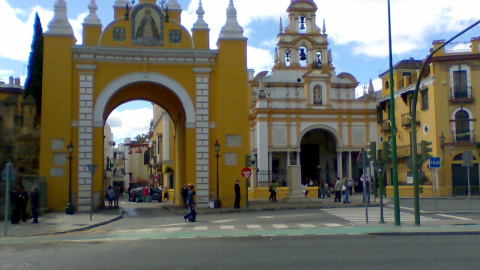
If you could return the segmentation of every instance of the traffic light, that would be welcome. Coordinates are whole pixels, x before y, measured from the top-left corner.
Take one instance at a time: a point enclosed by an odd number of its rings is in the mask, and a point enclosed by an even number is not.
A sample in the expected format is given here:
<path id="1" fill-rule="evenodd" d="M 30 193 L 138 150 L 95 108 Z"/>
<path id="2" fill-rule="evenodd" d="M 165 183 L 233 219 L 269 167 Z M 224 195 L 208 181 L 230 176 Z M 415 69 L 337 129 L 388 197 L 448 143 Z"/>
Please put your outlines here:
<path id="1" fill-rule="evenodd" d="M 431 143 L 433 142 L 422 140 L 421 143 L 421 159 L 422 163 L 428 160 L 433 156 L 428 154 L 434 150 L 430 147 L 427 147 L 433 144 Z"/>
<path id="2" fill-rule="evenodd" d="M 252 163 L 251 155 L 245 154 L 245 167 L 252 167 L 253 164 Z"/>
<path id="3" fill-rule="evenodd" d="M 368 145 L 367 152 L 367 154 L 370 160 L 374 162 L 376 161 L 376 143 L 375 141 L 371 141 Z"/>
<path id="4" fill-rule="evenodd" d="M 387 161 L 391 159 L 391 147 L 390 142 L 384 141 L 383 144 L 382 155 L 382 159 L 385 161 Z"/>

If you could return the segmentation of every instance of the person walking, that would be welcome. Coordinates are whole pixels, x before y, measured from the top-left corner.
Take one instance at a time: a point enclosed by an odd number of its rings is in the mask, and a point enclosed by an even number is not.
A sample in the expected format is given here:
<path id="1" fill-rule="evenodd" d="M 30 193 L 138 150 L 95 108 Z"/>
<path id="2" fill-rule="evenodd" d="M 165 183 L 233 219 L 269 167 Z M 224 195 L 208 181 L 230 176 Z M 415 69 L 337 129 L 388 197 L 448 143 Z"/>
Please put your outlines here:
<path id="1" fill-rule="evenodd" d="M 109 204 L 109 209 L 112 209 L 113 207 L 113 202 L 115 198 L 115 192 L 112 187 L 113 186 L 109 186 L 108 189 L 107 193 L 107 197 Z"/>
<path id="2" fill-rule="evenodd" d="M 326 181 L 328 180 L 325 180 L 324 185 L 324 192 L 323 197 L 324 199 L 326 195 L 327 196 L 330 198 L 331 198 L 330 191 L 330 187 L 328 182 Z"/>
<path id="3" fill-rule="evenodd" d="M 342 192 L 344 195 L 344 203 L 350 203 L 349 200 L 349 192 L 347 187 L 348 183 L 348 182 L 346 178 L 346 176 L 343 180 L 342 187 Z"/>
<path id="4" fill-rule="evenodd" d="M 31 209 L 33 218 L 33 222 L 31 222 L 35 224 L 38 223 L 38 218 L 39 214 L 38 209 L 39 211 L 39 200 L 40 196 L 38 191 L 36 187 L 34 186 L 32 189 L 31 196 L 30 194 L 31 200 Z"/>
<path id="5" fill-rule="evenodd" d="M 20 191 L 18 195 L 18 203 L 20 211 L 20 216 L 22 221 L 25 222 L 27 217 L 26 214 L 27 214 L 26 211 L 27 203 L 29 199 L 29 195 L 28 194 L 23 186 L 21 186 L 20 189 Z"/>
<path id="6" fill-rule="evenodd" d="M 318 198 L 322 199 L 320 198 L 324 197 L 324 183 L 322 179 L 319 180 L 318 191 Z"/>
<path id="7" fill-rule="evenodd" d="M 304 182 L 302 185 L 302 193 L 303 193 L 306 198 L 309 192 L 306 188 L 307 188 L 307 182 Z"/>
<path id="8" fill-rule="evenodd" d="M 168 192 L 168 186 L 165 186 L 164 193 L 164 200 L 167 201 L 168 201 L 169 197 L 169 192 L 168 194 L 169 190 Z"/>
<path id="9" fill-rule="evenodd" d="M 277 197 L 276 196 L 277 192 L 278 184 L 275 179 L 274 181 L 273 179 L 272 184 L 272 201 L 275 202 L 277 201 Z"/>
<path id="10" fill-rule="evenodd" d="M 354 195 L 353 194 L 353 180 L 351 179 L 349 179 L 347 183 L 347 188 L 350 196 Z"/>
<path id="11" fill-rule="evenodd" d="M 189 189 L 187 201 L 189 212 L 188 214 L 184 216 L 185 221 L 191 217 L 191 222 L 196 222 L 196 205 L 194 199 L 195 192 L 194 190 L 194 186 L 191 184 L 189 184 Z"/>
<path id="12" fill-rule="evenodd" d="M 11 224 L 18 224 L 20 219 L 20 210 L 18 202 L 18 198 L 19 192 L 18 188 L 15 187 L 11 193 L 10 195 L 11 211 Z"/>
<path id="13" fill-rule="evenodd" d="M 184 185 L 184 186 L 181 191 L 181 195 L 185 204 L 186 207 L 187 205 L 187 200 L 189 189 L 188 191 L 187 185 Z"/>
<path id="14" fill-rule="evenodd" d="M 334 186 L 335 196 L 334 202 L 341 202 L 341 196 L 342 186 L 342 182 L 337 176 L 337 179 Z"/>
<path id="15" fill-rule="evenodd" d="M 235 193 L 235 199 L 234 208 L 240 208 L 241 191 L 240 188 L 240 182 L 237 178 L 234 189 Z"/>

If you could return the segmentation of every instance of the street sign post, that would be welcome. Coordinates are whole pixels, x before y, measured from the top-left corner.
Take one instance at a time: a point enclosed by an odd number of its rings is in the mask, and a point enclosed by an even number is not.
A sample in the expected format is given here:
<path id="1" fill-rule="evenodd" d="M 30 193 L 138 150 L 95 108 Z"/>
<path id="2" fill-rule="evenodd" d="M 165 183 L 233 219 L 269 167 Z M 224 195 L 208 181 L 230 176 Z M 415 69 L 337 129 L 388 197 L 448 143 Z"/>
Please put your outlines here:
<path id="1" fill-rule="evenodd" d="M 90 221 L 92 221 L 93 211 L 94 198 L 93 187 L 93 179 L 94 181 L 93 177 L 96 170 L 98 166 L 97 164 L 88 164 L 87 166 L 88 170 L 91 174 L 91 199 L 90 216 Z"/>
<path id="2" fill-rule="evenodd" d="M 244 178 L 245 178 L 246 182 L 246 203 L 247 207 L 249 206 L 248 195 L 249 178 L 252 176 L 252 172 L 250 168 L 246 167 L 242 169 L 241 173 Z"/>
<path id="3" fill-rule="evenodd" d="M 462 154 L 462 160 L 464 161 L 462 164 L 462 166 L 467 168 L 467 173 L 468 187 L 468 191 L 469 209 L 471 213 L 471 200 L 470 181 L 470 167 L 473 167 L 473 161 L 472 163 L 473 158 L 473 154 L 469 151 L 467 151 Z"/>
<path id="4" fill-rule="evenodd" d="M 437 194 L 438 184 L 437 171 L 440 167 L 441 169 L 441 158 L 439 157 L 431 157 L 430 160 L 429 166 L 434 172 L 434 181 L 433 185 L 434 189 L 435 210 L 436 213 L 438 208 L 437 205 Z"/>

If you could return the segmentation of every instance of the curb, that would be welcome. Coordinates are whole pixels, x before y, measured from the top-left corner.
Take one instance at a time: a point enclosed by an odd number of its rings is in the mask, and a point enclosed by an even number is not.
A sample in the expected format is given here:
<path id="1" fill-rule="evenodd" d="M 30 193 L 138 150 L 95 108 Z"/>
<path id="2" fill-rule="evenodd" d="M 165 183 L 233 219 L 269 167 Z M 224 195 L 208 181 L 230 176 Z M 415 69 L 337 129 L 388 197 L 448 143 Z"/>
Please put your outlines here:
<path id="1" fill-rule="evenodd" d="M 90 229 L 108 224 L 114 222 L 123 218 L 124 214 L 123 209 L 120 215 L 105 221 L 81 227 L 74 229 L 72 229 L 60 231 L 45 233 L 33 234 L 35 235 L 19 236 L 18 238 L 32 237 L 39 236 L 45 236 L 63 234 L 75 232 L 84 231 Z"/>
<path id="2" fill-rule="evenodd" d="M 454 236 L 459 235 L 457 236 L 464 235 L 462 236 L 469 235 L 480 235 L 480 231 L 453 231 L 451 232 L 376 232 L 368 233 L 368 235 L 377 236 L 439 236 L 452 235 Z"/>

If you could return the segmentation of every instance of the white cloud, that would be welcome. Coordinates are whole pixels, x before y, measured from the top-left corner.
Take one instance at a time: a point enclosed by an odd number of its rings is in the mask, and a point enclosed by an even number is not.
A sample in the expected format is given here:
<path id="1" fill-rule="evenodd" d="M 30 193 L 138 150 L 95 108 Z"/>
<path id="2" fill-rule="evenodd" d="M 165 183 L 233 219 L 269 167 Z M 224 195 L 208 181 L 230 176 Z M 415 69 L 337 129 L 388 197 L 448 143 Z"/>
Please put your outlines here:
<path id="1" fill-rule="evenodd" d="M 123 143 L 123 139 L 128 137 L 133 138 L 137 135 L 147 133 L 149 129 L 152 118 L 153 113 L 153 109 L 149 108 L 141 108 L 143 109 L 131 110 L 126 110 L 121 112 L 115 109 L 108 117 L 107 122 L 110 126 L 114 137 L 114 141 Z"/>
<path id="2" fill-rule="evenodd" d="M 274 60 L 272 56 L 273 53 L 270 53 L 270 51 L 249 46 L 248 45 L 247 51 L 248 57 L 247 62 L 248 60 L 248 68 L 250 69 L 254 69 L 256 73 L 263 71 L 267 71 L 271 70 L 272 66 L 273 66 Z"/>
<path id="3" fill-rule="evenodd" d="M 0 78 L 6 78 L 13 75 L 14 73 L 14 71 L 12 70 L 4 70 L 0 69 Z"/>
<path id="4" fill-rule="evenodd" d="M 33 28 L 35 17 L 35 13 L 38 11 L 44 33 L 48 28 L 48 24 L 53 17 L 53 11 L 49 9 L 45 9 L 39 6 L 35 6 L 29 10 L 14 9 L 8 4 L 6 0 L 0 0 L 0 10 L 2 10 L 2 16 L 0 16 L 0 25 L 4 25 L 0 29 L 0 57 L 21 61 L 28 61 L 29 54 L 31 50 L 31 46 L 33 34 Z M 82 42 L 82 23 L 87 14 L 85 13 L 80 15 L 75 19 L 71 19 L 69 20 L 75 33 L 78 43 Z M 27 21 L 23 21 L 18 17 L 24 15 L 28 15 Z"/>

